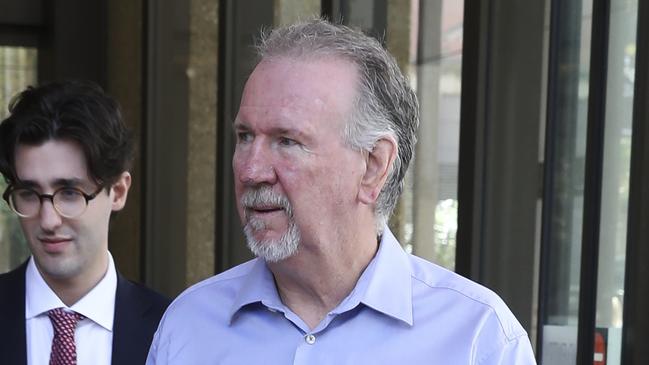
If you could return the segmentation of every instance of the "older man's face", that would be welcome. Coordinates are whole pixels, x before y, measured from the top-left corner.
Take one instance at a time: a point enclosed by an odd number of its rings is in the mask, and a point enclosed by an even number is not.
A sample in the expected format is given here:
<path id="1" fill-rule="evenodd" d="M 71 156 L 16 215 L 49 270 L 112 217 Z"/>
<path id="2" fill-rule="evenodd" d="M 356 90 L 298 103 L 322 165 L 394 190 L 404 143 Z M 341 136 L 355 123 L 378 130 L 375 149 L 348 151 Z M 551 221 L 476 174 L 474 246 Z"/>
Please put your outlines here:
<path id="1" fill-rule="evenodd" d="M 262 61 L 253 72 L 245 87 L 235 125 L 237 143 L 233 160 L 236 193 L 240 217 L 245 226 L 248 243 L 254 253 L 271 261 L 279 261 L 295 253 L 299 241 L 299 250 L 320 250 L 340 232 L 353 225 L 359 187 L 364 169 L 364 161 L 361 153 L 346 146 L 342 137 L 345 120 L 351 111 L 356 95 L 357 72 L 354 65 L 346 61 L 328 57 L 315 60 L 295 60 L 283 58 Z"/>

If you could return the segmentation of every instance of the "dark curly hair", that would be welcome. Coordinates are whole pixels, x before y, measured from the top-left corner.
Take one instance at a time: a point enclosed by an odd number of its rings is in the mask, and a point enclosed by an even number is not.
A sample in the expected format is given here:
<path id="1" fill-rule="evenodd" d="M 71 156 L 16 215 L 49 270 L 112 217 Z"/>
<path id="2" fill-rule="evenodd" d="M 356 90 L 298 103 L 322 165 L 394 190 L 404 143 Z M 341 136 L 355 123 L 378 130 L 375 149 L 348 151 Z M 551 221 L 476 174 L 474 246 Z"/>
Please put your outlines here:
<path id="1" fill-rule="evenodd" d="M 15 150 L 18 145 L 40 145 L 49 140 L 71 140 L 79 144 L 84 152 L 88 167 L 89 174 L 98 184 L 102 184 L 109 188 L 119 177 L 121 173 L 130 169 L 134 153 L 133 139 L 123 122 L 118 103 L 97 85 L 86 81 L 64 81 L 44 84 L 36 87 L 29 87 L 12 99 L 9 106 L 10 115 L 0 123 L 0 172 L 9 184 L 15 184 L 18 180 L 15 168 Z"/>

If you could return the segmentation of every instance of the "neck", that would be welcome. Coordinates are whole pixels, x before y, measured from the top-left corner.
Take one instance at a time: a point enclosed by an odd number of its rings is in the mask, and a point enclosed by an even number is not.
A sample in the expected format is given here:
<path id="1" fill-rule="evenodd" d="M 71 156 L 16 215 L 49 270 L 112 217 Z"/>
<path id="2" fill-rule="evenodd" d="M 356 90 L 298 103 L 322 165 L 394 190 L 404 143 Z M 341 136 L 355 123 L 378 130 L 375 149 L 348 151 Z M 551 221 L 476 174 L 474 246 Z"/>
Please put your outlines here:
<path id="1" fill-rule="evenodd" d="M 269 264 L 269 268 L 273 272 L 278 290 L 284 304 L 300 317 L 313 330 L 326 316 L 332 310 L 352 291 L 361 275 L 376 253 L 378 246 L 375 232 L 372 231 L 333 241 L 329 240 L 310 244 L 304 243 L 300 245 L 300 250 L 296 256 L 277 263 Z"/>
<path id="2" fill-rule="evenodd" d="M 92 269 L 70 277 L 58 277 L 49 275 L 38 269 L 47 284 L 61 300 L 68 307 L 72 306 L 82 298 L 96 286 L 106 274 L 108 267 L 108 254 L 106 251 L 106 255 L 102 257 L 101 261 L 94 265 L 91 265 Z"/>

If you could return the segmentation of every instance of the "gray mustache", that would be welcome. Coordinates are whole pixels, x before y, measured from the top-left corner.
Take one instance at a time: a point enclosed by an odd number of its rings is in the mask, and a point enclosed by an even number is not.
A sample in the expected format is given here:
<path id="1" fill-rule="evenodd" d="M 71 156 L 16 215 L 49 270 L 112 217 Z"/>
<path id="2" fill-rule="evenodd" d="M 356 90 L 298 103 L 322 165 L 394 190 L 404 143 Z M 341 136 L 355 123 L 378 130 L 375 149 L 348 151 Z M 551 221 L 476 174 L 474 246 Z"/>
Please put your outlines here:
<path id="1" fill-rule="evenodd" d="M 247 215 L 248 210 L 256 207 L 267 206 L 279 207 L 285 210 L 290 218 L 293 216 L 292 208 L 289 201 L 284 195 L 274 192 L 270 186 L 262 186 L 255 188 L 251 188 L 244 193 L 241 199 L 241 203 L 245 210 Z"/>

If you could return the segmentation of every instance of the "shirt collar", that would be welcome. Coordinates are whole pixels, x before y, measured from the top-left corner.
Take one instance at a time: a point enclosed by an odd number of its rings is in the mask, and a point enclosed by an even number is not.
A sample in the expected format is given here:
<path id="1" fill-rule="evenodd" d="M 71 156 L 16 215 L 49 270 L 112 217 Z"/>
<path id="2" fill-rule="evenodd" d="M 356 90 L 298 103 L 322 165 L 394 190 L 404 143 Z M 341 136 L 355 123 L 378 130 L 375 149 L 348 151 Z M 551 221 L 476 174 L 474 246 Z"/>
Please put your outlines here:
<path id="1" fill-rule="evenodd" d="M 70 307 L 66 306 L 47 284 L 36 267 L 33 257 L 30 258 L 26 271 L 26 297 L 25 318 L 30 319 L 42 315 L 46 315 L 49 310 L 62 307 L 66 309 L 74 311 L 95 322 L 109 331 L 112 331 L 114 315 L 115 296 L 117 285 L 117 277 L 114 262 L 111 254 L 108 251 L 108 266 L 106 274 L 104 276 L 91 291 Z"/>
<path id="2" fill-rule="evenodd" d="M 384 314 L 404 322 L 412 326 L 413 322 L 412 295 L 412 270 L 407 255 L 386 225 L 383 233 L 377 253 L 357 282 L 357 288 L 362 290 L 355 289 L 350 296 L 356 293 L 360 298 L 360 302 L 371 308 Z"/>
<path id="3" fill-rule="evenodd" d="M 411 280 L 412 272 L 407 256 L 394 236 L 386 225 L 377 253 L 359 279 L 354 289 L 331 313 L 342 313 L 351 309 L 361 303 L 377 311 L 411 325 L 413 324 L 412 301 L 412 284 Z M 264 260 L 257 258 L 239 290 L 229 313 L 230 323 L 234 315 L 243 307 L 249 304 L 260 302 L 272 310 L 283 310 L 284 306 L 277 291 L 272 273 L 268 268 Z"/>
<path id="4" fill-rule="evenodd" d="M 255 258 L 250 270 L 239 290 L 235 299 L 229 311 L 229 318 L 231 323 L 234 316 L 239 310 L 245 306 L 253 303 L 260 302 L 270 308 L 276 310 L 281 310 L 284 308 L 276 288 L 274 278 L 272 273 L 267 266 L 266 262 L 263 259 Z"/>

